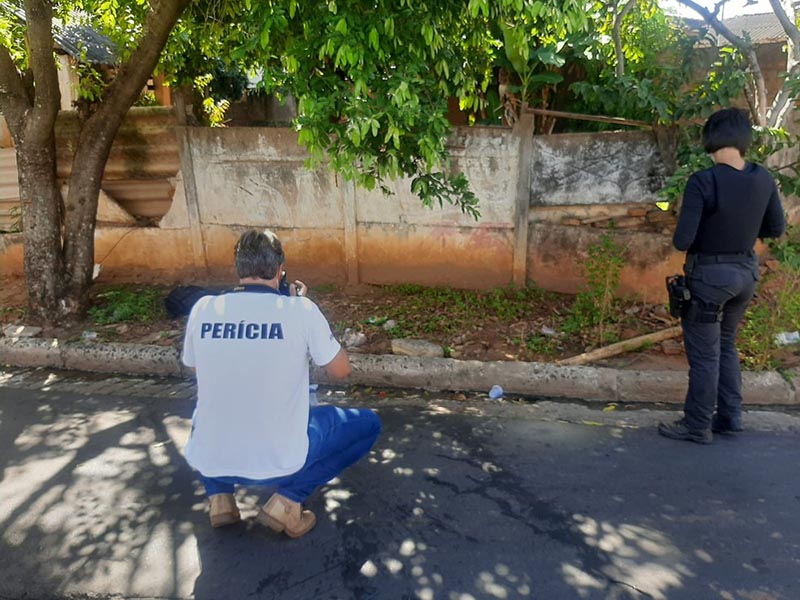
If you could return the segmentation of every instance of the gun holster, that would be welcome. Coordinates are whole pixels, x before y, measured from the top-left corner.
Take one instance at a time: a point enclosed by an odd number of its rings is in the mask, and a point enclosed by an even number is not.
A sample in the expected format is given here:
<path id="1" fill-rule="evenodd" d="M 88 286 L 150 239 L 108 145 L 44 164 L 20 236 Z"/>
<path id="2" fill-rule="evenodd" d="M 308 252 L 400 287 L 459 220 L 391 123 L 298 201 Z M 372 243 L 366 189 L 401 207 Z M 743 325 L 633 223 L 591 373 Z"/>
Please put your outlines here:
<path id="1" fill-rule="evenodd" d="M 697 323 L 712 323 L 721 322 L 723 317 L 723 309 L 722 305 L 710 304 L 702 301 L 696 298 L 692 298 L 689 303 L 688 309 L 684 315 L 685 320 Z"/>
<path id="2" fill-rule="evenodd" d="M 689 311 L 692 297 L 689 289 L 686 284 L 686 278 L 682 275 L 674 275 L 666 277 L 666 283 L 669 299 L 669 309 L 670 315 L 676 318 L 681 318 L 686 316 Z"/>

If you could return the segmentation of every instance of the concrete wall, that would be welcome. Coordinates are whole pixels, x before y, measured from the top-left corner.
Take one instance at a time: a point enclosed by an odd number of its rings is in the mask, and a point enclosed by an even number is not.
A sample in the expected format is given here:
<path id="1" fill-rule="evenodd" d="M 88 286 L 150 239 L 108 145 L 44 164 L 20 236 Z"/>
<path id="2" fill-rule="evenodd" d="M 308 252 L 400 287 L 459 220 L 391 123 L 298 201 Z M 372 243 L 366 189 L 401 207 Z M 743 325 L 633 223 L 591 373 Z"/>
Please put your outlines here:
<path id="1" fill-rule="evenodd" d="M 652 301 L 663 300 L 663 277 L 679 268 L 680 256 L 669 248 L 670 223 L 650 219 L 655 185 L 662 172 L 650 134 L 640 132 L 532 137 L 522 128 L 456 128 L 450 140 L 452 168 L 465 172 L 480 201 L 481 217 L 477 222 L 452 206 L 425 208 L 410 191 L 409 180 L 390 182 L 393 195 L 359 189 L 324 168 L 305 169 L 306 152 L 297 145 L 296 133 L 288 128 L 205 128 L 139 128 L 157 142 L 137 179 L 147 183 L 159 178 L 169 184 L 172 198 L 169 210 L 146 228 L 101 222 L 96 234 L 96 257 L 105 279 L 170 281 L 233 280 L 233 248 L 240 232 L 249 227 L 269 227 L 277 232 L 285 244 L 289 274 L 312 283 L 415 283 L 480 288 L 532 281 L 547 289 L 574 292 L 582 285 L 580 266 L 589 245 L 612 225 L 619 243 L 626 248 L 628 264 L 623 274 L 623 291 L 637 293 Z M 20 245 L 9 243 L 0 248 L 3 275 L 22 273 Z M 116 163 L 124 162 L 126 143 L 118 151 Z M 117 181 L 138 180 L 127 171 Z"/>
<path id="2" fill-rule="evenodd" d="M 358 189 L 322 167 L 312 171 L 303 167 L 308 154 L 296 144 L 296 134 L 289 128 L 192 128 L 184 131 L 194 175 L 199 226 L 211 271 L 220 275 L 230 270 L 231 249 L 239 231 L 249 226 L 273 228 L 283 237 L 291 269 L 317 280 L 382 283 L 412 281 L 429 284 L 489 287 L 510 282 L 514 200 L 517 172 L 518 139 L 508 130 L 484 128 L 457 131 L 451 140 L 453 167 L 466 171 L 481 202 L 482 219 L 477 222 L 450 205 L 428 209 L 411 193 L 409 181 L 401 180 L 388 184 L 395 194 L 387 197 L 381 192 Z"/>
<path id="3" fill-rule="evenodd" d="M 628 131 L 624 132 L 566 134 L 534 137 L 533 142 L 533 159 L 530 165 L 531 170 L 530 185 L 531 206 L 556 206 L 636 203 L 657 201 L 657 191 L 665 184 L 666 174 L 663 162 L 649 132 Z"/>

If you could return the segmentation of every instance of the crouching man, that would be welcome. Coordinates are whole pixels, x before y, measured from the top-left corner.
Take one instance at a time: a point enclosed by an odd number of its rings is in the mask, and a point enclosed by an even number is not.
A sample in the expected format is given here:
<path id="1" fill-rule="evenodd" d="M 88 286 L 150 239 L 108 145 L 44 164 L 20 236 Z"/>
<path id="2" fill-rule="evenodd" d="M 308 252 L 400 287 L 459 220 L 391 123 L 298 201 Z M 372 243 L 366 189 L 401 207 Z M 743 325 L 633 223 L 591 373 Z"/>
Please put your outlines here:
<path id="1" fill-rule="evenodd" d="M 367 409 L 344 409 L 332 406 L 309 408 L 309 356 L 333 378 L 340 379 L 351 373 L 347 355 L 331 333 L 330 326 L 314 302 L 303 296 L 306 287 L 299 281 L 292 289 L 292 296 L 282 296 L 278 290 L 285 259 L 280 240 L 270 231 L 259 232 L 251 230 L 243 234 L 236 245 L 235 266 L 241 284 L 226 294 L 201 298 L 192 310 L 188 321 L 182 357 L 184 364 L 196 369 L 198 394 L 191 435 L 184 452 L 190 465 L 200 473 L 209 499 L 211 526 L 218 527 L 239 522 L 241 517 L 233 495 L 235 485 L 270 487 L 276 490 L 259 512 L 257 520 L 271 529 L 297 539 L 312 529 L 316 521 L 314 514 L 301 506 L 311 493 L 367 454 L 382 429 L 376 413 Z"/>

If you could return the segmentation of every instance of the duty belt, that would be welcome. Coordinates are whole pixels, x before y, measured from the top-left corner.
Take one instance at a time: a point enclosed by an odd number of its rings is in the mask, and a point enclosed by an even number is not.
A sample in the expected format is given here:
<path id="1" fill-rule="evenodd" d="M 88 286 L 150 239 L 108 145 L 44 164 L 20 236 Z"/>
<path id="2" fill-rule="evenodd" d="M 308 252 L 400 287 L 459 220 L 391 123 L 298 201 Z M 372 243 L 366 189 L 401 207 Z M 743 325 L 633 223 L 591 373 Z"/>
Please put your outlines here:
<path id="1" fill-rule="evenodd" d="M 691 254 L 687 256 L 687 262 L 692 262 L 696 264 L 734 263 L 739 263 L 748 262 L 754 258 L 754 252 L 747 252 L 745 253 L 709 254 Z"/>

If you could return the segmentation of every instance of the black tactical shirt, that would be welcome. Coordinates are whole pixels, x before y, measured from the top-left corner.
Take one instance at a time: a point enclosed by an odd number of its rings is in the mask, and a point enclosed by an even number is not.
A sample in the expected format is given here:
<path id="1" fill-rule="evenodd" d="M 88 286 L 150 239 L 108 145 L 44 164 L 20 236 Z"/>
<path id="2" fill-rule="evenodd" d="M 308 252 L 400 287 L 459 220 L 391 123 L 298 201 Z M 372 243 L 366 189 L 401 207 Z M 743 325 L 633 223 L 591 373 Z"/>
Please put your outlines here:
<path id="1" fill-rule="evenodd" d="M 780 237 L 785 230 L 785 219 L 779 195 L 774 179 L 766 169 L 756 164 L 746 163 L 742 171 L 725 164 L 719 164 L 705 170 L 694 173 L 689 179 L 685 189 L 678 222 L 673 238 L 674 246 L 679 250 L 691 253 L 714 254 L 744 253 L 753 249 L 756 239 Z"/>

